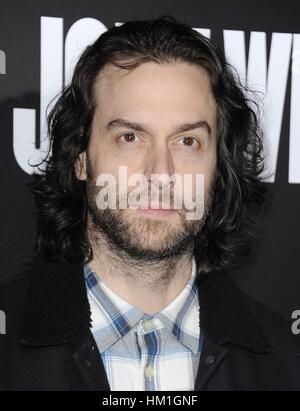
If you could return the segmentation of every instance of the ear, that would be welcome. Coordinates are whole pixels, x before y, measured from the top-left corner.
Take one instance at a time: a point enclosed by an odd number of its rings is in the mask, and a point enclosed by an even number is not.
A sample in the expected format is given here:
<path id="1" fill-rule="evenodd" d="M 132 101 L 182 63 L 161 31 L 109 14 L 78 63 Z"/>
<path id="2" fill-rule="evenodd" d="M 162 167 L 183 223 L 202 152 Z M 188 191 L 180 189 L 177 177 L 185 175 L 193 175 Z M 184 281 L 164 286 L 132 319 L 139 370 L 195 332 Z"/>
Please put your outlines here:
<path id="1" fill-rule="evenodd" d="M 86 152 L 84 151 L 85 152 L 80 153 L 75 162 L 74 169 L 75 167 L 75 172 L 77 179 L 84 181 L 87 177 L 86 172 Z"/>

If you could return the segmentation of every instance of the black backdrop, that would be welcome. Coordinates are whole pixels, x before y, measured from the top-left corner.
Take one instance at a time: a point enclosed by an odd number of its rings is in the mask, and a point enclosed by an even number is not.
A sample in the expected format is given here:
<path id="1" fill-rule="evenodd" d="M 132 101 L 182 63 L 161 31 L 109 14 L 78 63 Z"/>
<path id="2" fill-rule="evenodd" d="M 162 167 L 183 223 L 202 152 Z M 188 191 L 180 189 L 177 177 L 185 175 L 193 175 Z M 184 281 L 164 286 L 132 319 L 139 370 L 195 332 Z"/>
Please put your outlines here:
<path id="1" fill-rule="evenodd" d="M 268 57 L 273 33 L 288 33 L 292 35 L 300 33 L 300 7 L 298 1 L 222 1 L 218 0 L 192 1 L 167 0 L 163 1 L 85 0 L 87 1 L 73 0 L 30 1 L 0 0 L 0 48 L 1 52 L 0 77 L 0 172 L 1 177 L 0 226 L 0 247 L 1 267 L 0 280 L 12 277 L 22 269 L 22 263 L 30 254 L 34 245 L 35 231 L 32 213 L 33 203 L 26 184 L 30 181 L 30 176 L 17 162 L 14 141 L 13 109 L 18 108 L 35 110 L 35 133 L 38 141 L 40 130 L 41 50 L 41 17 L 54 17 L 63 19 L 62 38 L 65 39 L 70 27 L 77 21 L 87 17 L 97 19 L 108 28 L 116 23 L 136 18 L 153 18 L 163 14 L 170 14 L 196 28 L 211 29 L 211 38 L 224 47 L 224 30 L 235 30 L 244 32 L 247 58 L 251 32 L 266 32 Z M 253 251 L 235 274 L 240 285 L 249 294 L 290 319 L 293 311 L 300 310 L 300 251 L 299 247 L 300 225 L 299 205 L 300 201 L 300 182 L 289 182 L 290 140 L 291 66 L 289 66 L 284 102 L 279 148 L 274 181 L 267 184 L 268 192 L 267 201 L 263 208 L 257 223 L 258 236 L 254 243 Z M 19 121 L 19 132 L 26 134 L 26 127 Z M 298 115 L 300 119 L 300 105 Z"/>

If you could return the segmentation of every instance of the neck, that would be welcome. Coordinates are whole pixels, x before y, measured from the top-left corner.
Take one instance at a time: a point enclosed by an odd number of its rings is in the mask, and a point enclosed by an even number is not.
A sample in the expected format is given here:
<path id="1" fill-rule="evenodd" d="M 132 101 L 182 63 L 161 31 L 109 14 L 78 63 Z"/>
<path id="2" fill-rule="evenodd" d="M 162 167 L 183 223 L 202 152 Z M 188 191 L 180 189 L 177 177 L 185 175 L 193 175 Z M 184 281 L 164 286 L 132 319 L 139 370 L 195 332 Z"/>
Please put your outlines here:
<path id="1" fill-rule="evenodd" d="M 188 251 L 181 255 L 154 261 L 148 261 L 132 257 L 122 250 L 117 249 L 108 242 L 104 234 L 97 233 L 97 237 L 90 238 L 93 250 L 93 258 L 90 263 L 99 278 L 115 293 L 129 304 L 148 314 L 153 314 L 160 311 L 176 298 L 184 288 L 188 282 L 190 278 L 192 267 L 193 249 L 192 245 Z"/>

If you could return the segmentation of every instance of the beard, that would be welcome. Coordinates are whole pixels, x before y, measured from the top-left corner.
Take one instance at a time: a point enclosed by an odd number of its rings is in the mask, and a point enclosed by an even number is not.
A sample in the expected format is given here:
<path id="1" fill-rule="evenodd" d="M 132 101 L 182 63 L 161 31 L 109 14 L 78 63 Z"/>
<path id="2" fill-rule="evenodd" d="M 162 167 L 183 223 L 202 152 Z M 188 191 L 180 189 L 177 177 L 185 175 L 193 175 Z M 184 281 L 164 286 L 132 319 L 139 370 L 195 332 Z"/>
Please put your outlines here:
<path id="1" fill-rule="evenodd" d="M 186 220 L 184 210 L 179 209 L 172 212 L 169 218 L 157 219 L 149 218 L 142 215 L 136 210 L 131 209 L 109 208 L 102 209 L 97 206 L 96 198 L 100 188 L 95 185 L 96 178 L 92 175 L 91 168 L 87 161 L 87 169 L 86 192 L 88 211 L 89 231 L 92 239 L 97 245 L 97 237 L 105 240 L 112 251 L 140 262 L 155 262 L 163 260 L 173 260 L 184 254 L 193 252 L 195 236 L 200 236 L 208 215 L 212 198 L 212 189 L 204 206 L 204 213 L 201 219 L 195 220 Z"/>

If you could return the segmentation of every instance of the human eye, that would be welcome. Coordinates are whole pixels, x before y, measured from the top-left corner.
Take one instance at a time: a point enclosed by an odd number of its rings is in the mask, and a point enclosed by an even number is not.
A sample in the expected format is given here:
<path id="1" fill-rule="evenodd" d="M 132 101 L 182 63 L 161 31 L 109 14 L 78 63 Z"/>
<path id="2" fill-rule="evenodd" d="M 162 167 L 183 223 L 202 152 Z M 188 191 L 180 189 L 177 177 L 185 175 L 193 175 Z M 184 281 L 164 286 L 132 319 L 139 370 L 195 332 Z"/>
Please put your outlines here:
<path id="1" fill-rule="evenodd" d="M 200 146 L 201 145 L 199 140 L 194 137 L 190 136 L 184 136 L 179 139 L 180 144 L 184 146 L 185 148 L 190 149 L 198 149 Z"/>
<path id="2" fill-rule="evenodd" d="M 137 142 L 138 140 L 139 142 L 137 135 L 133 132 L 126 132 L 119 136 L 118 139 L 122 144 L 132 144 Z"/>

